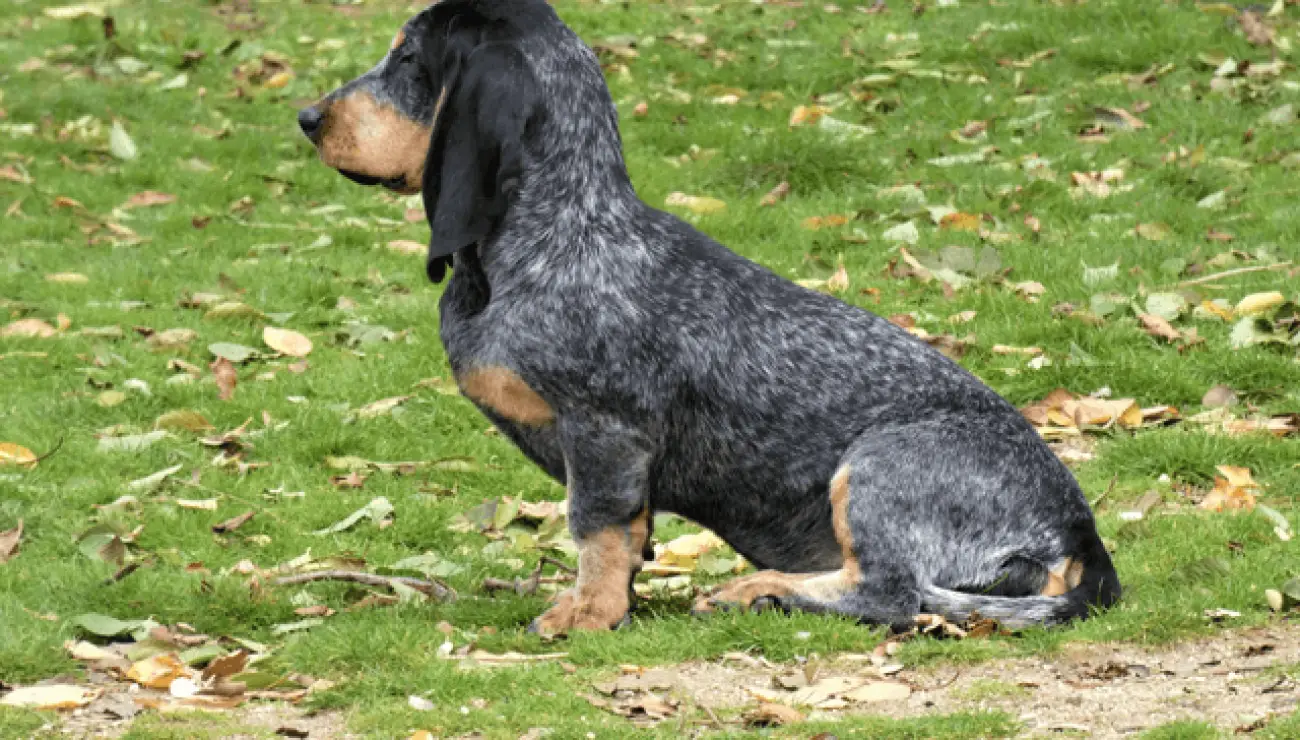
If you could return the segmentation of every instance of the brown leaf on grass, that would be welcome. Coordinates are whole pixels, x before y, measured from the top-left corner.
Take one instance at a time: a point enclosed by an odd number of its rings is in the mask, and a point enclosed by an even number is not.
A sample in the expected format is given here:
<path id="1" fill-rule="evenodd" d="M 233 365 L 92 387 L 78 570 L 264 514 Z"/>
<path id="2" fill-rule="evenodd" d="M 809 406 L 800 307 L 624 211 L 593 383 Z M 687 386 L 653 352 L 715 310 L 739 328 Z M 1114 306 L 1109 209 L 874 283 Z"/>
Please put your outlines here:
<path id="1" fill-rule="evenodd" d="M 1075 395 L 1064 389 L 1057 389 L 1041 401 L 1021 408 L 1021 412 L 1038 430 L 1045 439 L 1054 440 L 1069 436 L 1077 436 L 1086 428 L 1108 428 L 1113 426 L 1125 429 L 1135 429 L 1146 423 L 1160 422 L 1171 417 L 1176 418 L 1177 410 L 1166 406 L 1143 409 L 1132 399 L 1106 399 Z"/>
<path id="2" fill-rule="evenodd" d="M 747 726 L 754 727 L 771 727 L 797 723 L 803 721 L 805 717 L 802 713 L 792 707 L 783 704 L 761 701 L 757 707 L 745 712 L 744 717 Z"/>
<path id="3" fill-rule="evenodd" d="M 1266 47 L 1274 44 L 1274 32 L 1255 11 L 1244 11 L 1238 17 L 1238 22 L 1248 42 L 1253 45 Z"/>
<path id="4" fill-rule="evenodd" d="M 777 185 L 762 198 L 759 205 L 763 207 L 773 206 L 787 197 L 790 192 L 790 184 L 786 181 L 782 181 Z"/>
<path id="5" fill-rule="evenodd" d="M 219 400 L 228 401 L 232 399 L 237 385 L 237 372 L 233 363 L 223 357 L 219 357 L 208 366 L 213 374 L 219 390 Z"/>
<path id="6" fill-rule="evenodd" d="M 849 222 L 850 217 L 842 214 L 833 214 L 826 216 L 815 216 L 807 218 L 802 221 L 803 228 L 810 230 L 819 230 L 823 228 L 830 228 L 842 226 Z"/>
<path id="7" fill-rule="evenodd" d="M 825 286 L 827 292 L 834 294 L 839 294 L 848 290 L 850 282 L 845 266 L 840 264 L 837 269 L 827 280 Z"/>
<path id="8" fill-rule="evenodd" d="M 979 232 L 981 224 L 981 219 L 979 215 L 961 212 L 955 212 L 945 215 L 940 219 L 939 226 L 940 230 L 946 230 L 961 231 L 975 233 Z"/>
<path id="9" fill-rule="evenodd" d="M 213 659 L 204 669 L 201 674 L 203 679 L 208 680 L 228 678 L 243 672 L 248 663 L 249 654 L 247 650 L 241 649 L 232 653 Z"/>
<path id="10" fill-rule="evenodd" d="M 132 195 L 128 199 L 121 207 L 124 209 L 159 206 L 174 203 L 177 199 L 176 195 L 150 190 L 146 190 Z"/>
<path id="11" fill-rule="evenodd" d="M 1106 199 L 1112 192 L 1111 183 L 1122 181 L 1124 177 L 1124 170 L 1117 168 L 1113 168 L 1101 171 L 1077 172 L 1071 172 L 1071 179 L 1074 194 L 1085 194 L 1100 199 Z"/>
<path id="12" fill-rule="evenodd" d="M 335 610 L 323 604 L 319 604 L 300 608 L 293 610 L 296 615 L 304 617 L 328 617 L 334 614 Z"/>
<path id="13" fill-rule="evenodd" d="M 13 165 L 0 166 L 0 179 L 21 184 L 30 184 L 32 181 L 29 175 L 19 170 Z"/>
<path id="14" fill-rule="evenodd" d="M 719 199 L 706 196 L 696 196 L 678 192 L 672 192 L 665 198 L 665 205 L 671 207 L 682 207 L 696 214 L 705 215 L 723 211 L 726 207 L 726 203 Z"/>
<path id="15" fill-rule="evenodd" d="M 212 532 L 219 534 L 232 532 L 241 527 L 255 516 L 255 512 L 249 511 L 212 526 Z"/>
<path id="16" fill-rule="evenodd" d="M 148 688 L 167 690 L 176 679 L 190 676 L 190 670 L 176 653 L 162 653 L 134 663 L 126 674 L 126 678 Z"/>
<path id="17" fill-rule="evenodd" d="M 388 241 L 387 246 L 388 249 L 399 254 L 410 255 L 424 255 L 428 250 L 427 244 L 410 240 L 399 240 Z"/>
<path id="18" fill-rule="evenodd" d="M 345 475 L 329 477 L 331 484 L 341 489 L 361 489 L 368 477 L 354 470 Z"/>
<path id="19" fill-rule="evenodd" d="M 1039 282 L 1035 281 L 1024 281 L 1015 284 L 1012 286 L 1016 293 L 1031 303 L 1036 303 L 1039 299 L 1046 291 L 1045 287 Z"/>
<path id="20" fill-rule="evenodd" d="M 299 358 L 304 357 L 312 351 L 313 345 L 310 339 L 299 333 L 291 330 L 268 326 L 263 328 L 263 341 L 271 348 L 285 355 Z"/>
<path id="21" fill-rule="evenodd" d="M 50 338 L 58 335 L 58 330 L 46 322 L 39 319 L 29 318 L 13 321 L 0 330 L 0 337 L 7 338 L 13 337 L 30 338 Z"/>
<path id="22" fill-rule="evenodd" d="M 176 349 L 183 348 L 190 342 L 194 341 L 198 335 L 194 330 L 187 328 L 173 328 L 151 334 L 146 341 L 149 347 L 156 349 Z"/>
<path id="23" fill-rule="evenodd" d="M 809 106 L 801 105 L 793 109 L 789 118 L 788 125 L 794 127 L 816 123 L 822 117 L 832 112 L 832 109 L 826 106 L 818 105 Z"/>
<path id="24" fill-rule="evenodd" d="M 33 465 L 39 460 L 38 456 L 26 447 L 14 443 L 6 442 L 0 442 L 0 467 L 11 465 Z"/>
<path id="25" fill-rule="evenodd" d="M 4 531 L 0 531 L 0 564 L 6 563 L 13 558 L 17 552 L 23 533 L 23 520 L 19 519 L 15 528 Z"/>
<path id="26" fill-rule="evenodd" d="M 1243 467 L 1223 465 L 1215 467 L 1222 476 L 1216 476 L 1214 489 L 1200 502 L 1199 507 L 1208 511 L 1219 512 L 1237 510 L 1252 511 L 1256 505 L 1256 493 L 1260 487 L 1253 479 L 1250 469 Z"/>
<path id="27" fill-rule="evenodd" d="M 79 285 L 88 283 L 89 279 L 86 275 L 73 272 L 63 272 L 59 273 L 45 274 L 45 281 L 53 283 Z"/>
<path id="28" fill-rule="evenodd" d="M 1174 327 L 1165 318 L 1153 314 L 1143 313 L 1138 318 L 1144 330 L 1151 336 L 1171 342 L 1177 341 L 1183 337 L 1182 333 Z"/>

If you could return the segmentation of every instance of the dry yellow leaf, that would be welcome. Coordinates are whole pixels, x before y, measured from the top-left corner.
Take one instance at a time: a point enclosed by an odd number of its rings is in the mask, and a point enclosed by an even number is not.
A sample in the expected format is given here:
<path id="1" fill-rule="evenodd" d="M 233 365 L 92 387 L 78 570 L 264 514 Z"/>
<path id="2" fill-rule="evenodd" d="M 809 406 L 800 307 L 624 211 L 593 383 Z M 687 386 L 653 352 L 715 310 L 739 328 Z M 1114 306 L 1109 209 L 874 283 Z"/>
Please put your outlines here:
<path id="1" fill-rule="evenodd" d="M 291 330 L 268 326 L 263 329 L 263 340 L 268 346 L 285 355 L 296 357 L 305 357 L 313 350 L 313 344 L 306 336 Z"/>
<path id="2" fill-rule="evenodd" d="M 725 209 L 727 204 L 723 201 L 715 198 L 704 196 L 691 196 L 677 191 L 669 194 L 665 200 L 665 205 L 672 207 L 683 207 L 695 213 L 703 215 L 715 213 Z"/>
<path id="3" fill-rule="evenodd" d="M 955 212 L 945 215 L 940 220 L 939 225 L 940 229 L 970 232 L 978 232 L 982 223 L 979 215 L 961 212 Z"/>
<path id="4" fill-rule="evenodd" d="M 263 87 L 277 89 L 287 86 L 294 78 L 294 74 L 289 71 L 281 71 L 274 74 L 263 83 Z"/>
<path id="5" fill-rule="evenodd" d="M 807 106 L 801 105 L 794 108 L 791 113 L 789 120 L 789 126 L 793 127 L 816 123 L 822 117 L 832 112 L 832 109 L 826 106 L 817 105 Z"/>
<path id="6" fill-rule="evenodd" d="M 56 336 L 58 332 L 53 326 L 40 319 L 29 318 L 14 321 L 0 330 L 0 337 L 47 338 Z"/>
<path id="7" fill-rule="evenodd" d="M 49 274 L 45 275 L 45 280 L 49 282 L 67 284 L 85 284 L 89 282 L 89 278 L 83 274 L 71 272 Z"/>
<path id="8" fill-rule="evenodd" d="M 402 254 L 409 255 L 424 255 L 427 251 L 427 245 L 413 240 L 399 240 L 388 241 L 387 248 L 392 251 Z"/>
<path id="9" fill-rule="evenodd" d="M 1285 298 L 1282 293 L 1274 291 L 1251 294 L 1245 297 L 1239 302 L 1235 309 L 1235 313 L 1240 316 L 1252 316 L 1266 313 L 1285 303 Z"/>
<path id="10" fill-rule="evenodd" d="M 656 557 L 656 563 L 668 566 L 677 566 L 685 568 L 693 568 L 699 557 L 709 551 L 725 545 L 724 541 L 711 531 L 704 531 L 697 533 L 680 536 L 662 546 Z"/>
<path id="11" fill-rule="evenodd" d="M 189 676 L 190 670 L 180 658 L 174 653 L 163 653 L 135 663 L 131 666 L 125 677 L 145 687 L 159 689 L 168 689 L 173 681 L 180 678 Z"/>
<path id="12" fill-rule="evenodd" d="M 11 465 L 30 465 L 35 463 L 38 458 L 32 451 L 18 444 L 7 442 L 0 442 L 0 466 Z"/>
<path id="13" fill-rule="evenodd" d="M 61 684 L 40 686 L 20 687 L 0 698 L 0 705 L 28 708 L 38 710 L 60 710 L 73 709 L 87 705 L 101 694 L 102 689 Z"/>

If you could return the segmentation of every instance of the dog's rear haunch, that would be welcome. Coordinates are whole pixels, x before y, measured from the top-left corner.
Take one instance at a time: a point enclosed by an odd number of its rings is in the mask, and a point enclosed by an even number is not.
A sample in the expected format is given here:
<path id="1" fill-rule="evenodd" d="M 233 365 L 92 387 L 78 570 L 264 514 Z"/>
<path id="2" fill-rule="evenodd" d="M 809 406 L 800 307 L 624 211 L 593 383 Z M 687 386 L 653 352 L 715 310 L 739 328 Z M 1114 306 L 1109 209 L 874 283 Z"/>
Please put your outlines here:
<path id="1" fill-rule="evenodd" d="M 543 634 L 617 626 L 627 617 L 631 583 L 646 555 L 655 511 L 673 511 L 709 527 L 763 571 L 726 585 L 696 605 L 701 612 L 725 605 L 837 612 L 875 624 L 910 625 L 918 613 L 938 613 L 956 621 L 980 614 L 1012 627 L 1067 622 L 1117 601 L 1121 588 L 1080 487 L 1014 407 L 960 367 L 878 316 L 794 284 L 737 255 L 685 223 L 638 200 L 625 168 L 615 110 L 595 56 L 543 0 L 442 0 L 410 19 L 377 66 L 302 112 L 298 120 L 326 163 L 357 182 L 422 193 L 431 229 L 427 272 L 437 282 L 454 269 L 440 304 L 442 338 L 460 389 L 531 459 L 568 487 L 570 526 L 580 549 L 578 582 L 533 624 Z"/>

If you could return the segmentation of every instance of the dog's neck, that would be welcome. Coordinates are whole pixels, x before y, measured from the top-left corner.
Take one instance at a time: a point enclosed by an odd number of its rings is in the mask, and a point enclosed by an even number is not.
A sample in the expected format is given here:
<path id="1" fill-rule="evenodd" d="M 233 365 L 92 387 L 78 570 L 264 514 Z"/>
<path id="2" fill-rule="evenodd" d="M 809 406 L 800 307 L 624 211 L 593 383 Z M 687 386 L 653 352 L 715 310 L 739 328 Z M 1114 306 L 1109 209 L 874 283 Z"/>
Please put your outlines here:
<path id="1" fill-rule="evenodd" d="M 483 268 L 493 283 L 513 277 L 539 276 L 550 272 L 549 266 L 564 263 L 571 270 L 575 262 L 607 262 L 612 249 L 623 259 L 636 259 L 640 239 L 626 237 L 644 206 L 633 188 L 624 160 L 617 113 L 592 52 L 582 47 L 588 58 L 557 59 L 553 52 L 536 64 L 548 108 L 537 117 L 535 128 L 530 132 L 526 166 L 507 217 L 499 232 L 479 247 Z"/>

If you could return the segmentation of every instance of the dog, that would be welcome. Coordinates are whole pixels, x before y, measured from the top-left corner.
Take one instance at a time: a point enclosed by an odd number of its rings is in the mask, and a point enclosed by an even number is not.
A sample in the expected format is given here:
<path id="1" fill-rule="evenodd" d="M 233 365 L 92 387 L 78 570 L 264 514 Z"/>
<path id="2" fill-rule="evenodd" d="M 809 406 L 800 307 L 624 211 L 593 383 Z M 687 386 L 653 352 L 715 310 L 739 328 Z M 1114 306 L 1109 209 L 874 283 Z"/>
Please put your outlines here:
<path id="1" fill-rule="evenodd" d="M 435 283 L 453 270 L 440 302 L 440 333 L 458 387 L 527 457 L 567 487 L 570 529 L 579 549 L 577 580 L 531 626 L 542 635 L 617 627 L 628 618 L 632 581 L 648 556 L 655 512 L 675 512 L 714 531 L 760 570 L 699 599 L 694 609 L 771 608 L 837 613 L 871 624 L 907 628 L 924 612 L 960 621 L 985 616 L 1012 628 L 1068 622 L 1115 603 L 1122 589 L 1078 483 L 1014 407 L 961 367 L 880 317 L 782 278 L 638 198 L 624 163 L 616 110 L 595 55 L 543 0 L 440 0 L 407 21 L 378 65 L 298 113 L 299 125 L 326 164 L 354 181 L 422 195 L 431 231 L 426 272 Z"/>

